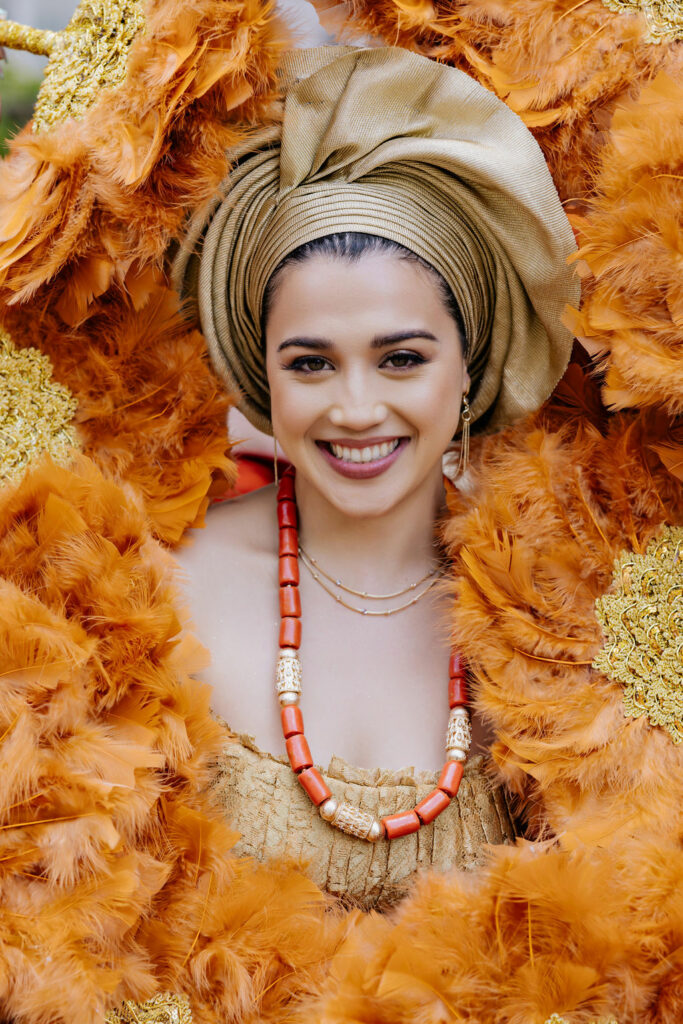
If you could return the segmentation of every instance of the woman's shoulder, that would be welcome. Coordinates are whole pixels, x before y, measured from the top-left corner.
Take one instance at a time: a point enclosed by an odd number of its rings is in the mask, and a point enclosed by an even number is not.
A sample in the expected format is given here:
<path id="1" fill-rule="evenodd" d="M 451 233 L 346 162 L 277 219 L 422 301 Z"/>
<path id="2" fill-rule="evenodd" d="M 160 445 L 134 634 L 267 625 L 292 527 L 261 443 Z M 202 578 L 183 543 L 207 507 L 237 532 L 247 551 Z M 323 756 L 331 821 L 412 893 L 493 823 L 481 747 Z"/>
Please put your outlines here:
<path id="1" fill-rule="evenodd" d="M 231 558 L 243 562 L 250 559 L 277 554 L 277 528 L 275 487 L 270 485 L 244 495 L 216 503 L 208 510 L 204 526 L 191 532 L 187 537 L 187 543 L 176 552 L 176 556 L 181 565 L 189 570 L 196 564 Z"/>
<path id="2" fill-rule="evenodd" d="M 251 721 L 248 711 L 241 708 L 233 680 L 249 681 L 248 689 L 259 692 L 263 680 L 270 680 L 276 652 L 265 647 L 263 640 L 263 623 L 278 618 L 277 543 L 277 524 L 274 489 L 270 487 L 213 506 L 208 512 L 204 528 L 192 531 L 189 542 L 175 554 L 179 568 L 178 583 L 194 634 L 211 654 L 211 664 L 204 670 L 202 678 L 213 687 L 213 707 L 233 725 Z M 273 630 L 273 644 L 277 634 Z"/>

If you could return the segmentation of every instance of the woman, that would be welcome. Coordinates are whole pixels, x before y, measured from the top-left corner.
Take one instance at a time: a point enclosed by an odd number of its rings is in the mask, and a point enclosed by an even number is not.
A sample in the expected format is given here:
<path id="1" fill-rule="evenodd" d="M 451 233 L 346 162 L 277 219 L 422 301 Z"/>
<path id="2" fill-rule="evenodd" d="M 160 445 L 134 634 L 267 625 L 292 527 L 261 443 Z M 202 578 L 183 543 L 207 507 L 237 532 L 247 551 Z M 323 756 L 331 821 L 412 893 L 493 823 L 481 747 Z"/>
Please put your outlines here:
<path id="1" fill-rule="evenodd" d="M 243 835 L 238 850 L 265 858 L 285 851 L 310 858 L 314 879 L 336 893 L 369 904 L 390 899 L 418 866 L 477 864 L 484 843 L 510 841 L 514 833 L 500 793 L 489 793 L 480 756 L 469 767 L 459 804 L 442 817 L 422 809 L 429 841 L 416 837 L 420 821 L 410 809 L 424 797 L 443 810 L 451 794 L 435 798 L 444 749 L 451 594 L 438 582 L 447 573 L 437 527 L 445 511 L 442 460 L 462 426 L 462 463 L 466 463 L 470 422 L 484 416 L 496 427 L 530 410 L 552 390 L 569 356 L 570 338 L 558 319 L 577 291 L 566 263 L 574 241 L 541 155 L 528 131 L 505 106 L 463 74 L 400 50 L 324 48 L 292 54 L 281 68 L 286 87 L 282 123 L 243 149 L 209 225 L 195 223 L 175 265 L 176 282 L 195 277 L 202 324 L 219 371 L 245 392 L 242 409 L 258 427 L 273 433 L 295 470 L 305 675 L 315 683 L 303 698 L 317 763 L 328 765 L 335 754 L 352 763 L 332 768 L 334 799 L 345 804 L 361 834 L 382 839 L 382 851 L 353 851 L 363 870 L 344 871 L 352 841 L 336 842 L 285 768 L 234 743 L 219 788 L 231 822 Z M 238 732 L 252 734 L 260 751 L 283 752 L 280 710 L 271 693 L 278 631 L 276 495 L 270 487 L 212 511 L 205 531 L 179 557 L 188 577 L 192 616 L 213 660 L 214 709 Z M 389 857 L 386 828 L 414 835 Z M 484 723 L 474 719 L 475 752 L 486 750 Z M 464 734 L 449 744 L 463 762 L 470 742 Z M 313 798 L 328 819 L 327 784 Z M 385 787 L 394 771 L 394 793 L 378 793 L 379 765 Z M 262 823 L 269 813 L 280 822 L 267 839 Z M 452 728 L 465 711 L 453 705 Z M 271 799 L 273 777 L 282 788 Z M 397 825 L 386 819 L 409 812 Z M 393 106 L 381 103 L 391 89 Z"/>
<path id="2" fill-rule="evenodd" d="M 130 81 L 81 121 L 17 140 L 3 177 L 9 212 L 2 251 L 6 322 L 52 358 L 56 376 L 76 390 L 88 455 L 65 468 L 39 464 L 2 497 L 3 638 L 0 1007 L 8 1020 L 100 1022 L 106 1010 L 165 991 L 173 996 L 121 1010 L 125 1020 L 220 1020 L 403 1021 L 469 1018 L 505 1022 L 677 1022 L 681 1009 L 680 783 L 675 644 L 652 656 L 675 633 L 681 491 L 666 416 L 632 413 L 606 419 L 570 377 L 544 412 L 484 442 L 477 471 L 461 487 L 443 535 L 458 597 L 450 605 L 454 638 L 474 670 L 477 704 L 494 723 L 494 762 L 546 842 L 496 848 L 476 874 L 425 872 L 415 891 L 390 914 L 345 913 L 284 855 L 262 864 L 232 854 L 229 825 L 249 804 L 262 838 L 268 785 L 278 805 L 305 793 L 287 765 L 227 739 L 210 714 L 200 654 L 181 626 L 168 560 L 149 530 L 173 544 L 200 513 L 212 469 L 224 467 L 223 407 L 199 356 L 202 338 L 177 322 L 171 291 L 157 281 L 155 261 L 188 202 L 199 210 L 237 130 L 225 115 L 260 83 L 262 101 L 278 45 L 260 4 L 145 4 L 149 21 L 135 45 Z M 421 312 L 435 299 L 436 271 L 456 298 L 468 363 L 472 417 L 489 405 L 492 425 L 536 407 L 562 370 L 543 361 L 563 304 L 547 285 L 567 228 L 541 205 L 539 216 L 511 217 L 522 233 L 479 270 L 514 266 L 488 291 L 443 233 L 455 214 L 451 186 L 473 182 L 474 167 L 464 158 L 441 205 L 406 211 L 395 195 L 385 204 L 401 242 L 432 269 L 375 253 L 350 264 L 318 255 L 275 281 L 270 331 L 297 296 L 295 284 L 329 271 L 364 291 L 353 270 L 371 268 L 375 287 L 419 288 Z M 199 275 L 204 329 L 217 350 L 239 334 L 239 358 L 229 360 L 263 419 L 270 411 L 260 326 L 265 286 L 287 253 L 232 245 L 225 228 L 235 194 L 212 221 Z M 384 152 L 423 196 L 427 129 L 421 84 L 402 74 L 411 103 L 395 105 L 395 74 L 368 117 L 353 104 L 355 144 L 384 108 L 396 121 L 389 138 L 360 155 L 326 131 L 330 148 L 313 175 L 323 186 L 330 174 L 333 229 L 383 236 L 375 201 L 368 222 L 341 222 L 338 192 Z M 613 27 L 622 57 L 637 34 L 629 16 L 612 15 L 595 2 L 564 10 L 539 8 L 497 44 L 486 4 L 461 25 L 469 58 L 510 69 L 501 50 L 531 38 L 555 65 L 589 67 L 586 55 L 606 52 L 602 28 Z M 482 835 L 460 844 L 458 809 L 488 815 L 472 757 L 456 800 L 416 833 L 371 845 L 330 828 L 304 797 L 310 828 L 347 845 L 346 863 L 370 875 L 358 851 L 369 852 L 378 874 L 355 897 L 374 904 L 402 851 L 416 851 L 397 890 L 419 862 L 443 867 L 455 847 L 473 861 Z M 376 297 L 362 294 L 368 305 L 355 338 L 333 336 L 338 361 L 312 365 L 322 381 L 302 383 L 293 412 L 308 412 L 310 396 L 355 381 L 381 388 L 389 426 L 405 445 L 385 476 L 409 467 L 410 444 L 434 439 L 396 399 L 395 387 L 417 383 L 369 358 L 366 316 Z M 633 261 L 620 294 L 598 244 L 589 256 L 598 283 L 584 320 L 590 331 L 622 343 L 613 389 L 638 391 L 631 327 L 637 320 L 676 362 L 660 291 L 667 274 L 643 281 L 655 312 L 633 314 Z M 322 567 L 344 573 L 347 551 L 316 549 L 311 494 L 335 525 L 358 516 L 328 499 L 339 481 L 306 440 L 368 439 L 356 421 L 318 434 L 291 430 L 298 482 L 283 484 L 283 504 L 301 503 L 303 547 Z M 641 211 L 644 147 L 657 197 L 678 178 L 670 155 L 677 119 L 668 116 L 665 153 L 653 158 L 648 147 L 666 91 L 656 81 L 608 146 L 603 162 L 636 184 L 618 188 L 619 230 L 625 198 Z M 519 175 L 520 145 L 512 141 L 469 197 L 481 201 L 479 227 L 502 227 L 517 186 L 526 204 L 538 201 L 537 180 Z M 313 668 L 318 644 L 309 623 L 328 596 L 313 586 L 302 560 L 304 708 L 314 754 L 325 763 L 325 722 L 340 714 L 336 690 L 316 717 Z M 305 84 L 288 92 L 303 131 L 284 162 L 262 163 L 296 200 L 301 158 L 321 144 L 317 116 L 332 92 L 310 95 Z M 558 163 L 576 120 L 572 104 L 545 109 L 568 88 L 529 87 L 527 72 L 514 78 L 516 96 L 533 119 L 564 126 L 543 136 Z M 233 695 L 268 634 L 277 657 L 278 603 L 265 590 L 255 596 L 274 610 L 247 643 L 232 627 L 239 665 L 215 657 L 214 679 Z M 434 772 L 431 701 L 451 650 L 444 644 L 442 668 L 418 669 L 430 702 L 424 729 L 406 730 L 402 706 L 391 704 L 408 760 Z M 414 645 L 436 635 L 440 603 L 431 590 L 415 607 L 377 622 L 383 628 L 421 614 Z M 229 720 L 270 747 L 264 701 L 238 709 L 210 698 Z M 274 515 L 244 555 L 277 585 Z M 329 744 L 357 762 L 383 763 L 359 744 L 360 726 L 342 719 Z M 253 503 L 211 513 L 209 531 L 228 523 L 249 538 Z M 583 174 L 605 122 L 592 108 L 575 160 Z M 435 487 L 417 523 L 424 576 L 438 496 Z M 392 549 L 404 575 L 372 577 L 376 589 L 417 581 L 399 537 Z M 281 832 L 314 872 L 324 847 L 306 851 L 290 816 Z M 405 107 L 421 111 L 405 162 L 394 161 L 394 142 L 406 138 Z M 415 804 L 415 779 L 401 772 L 394 806 L 376 808 L 392 813 Z M 477 323 L 505 329 L 476 363 Z M 675 401 L 660 371 L 649 376 L 651 404 Z M 206 782 L 215 782 L 218 760 L 228 814 L 208 801 Z M 353 895 L 346 870 L 323 882 L 332 891 Z M 594 103 L 605 117 L 615 95 L 612 78 Z M 245 795 L 234 783 L 252 753 L 244 778 L 264 783 Z M 457 419 L 458 361 L 445 405 Z M 484 210 L 507 174 L 498 218 Z M 353 784 L 386 795 L 385 777 Z M 454 336 L 442 299 L 434 321 Z M 376 9 L 404 20 L 405 3 Z M 453 37 L 452 4 L 439 23 Z M 308 242 L 285 229 L 286 249 Z M 365 562 L 348 582 L 363 590 Z M 49 410 L 49 388 L 39 379 L 41 404 Z M 438 5 L 423 4 L 416 16 L 431 18 Z M 624 143 L 637 128 L 637 157 Z M 459 36 L 448 59 L 461 59 Z M 240 332 L 223 317 L 234 310 Z"/>

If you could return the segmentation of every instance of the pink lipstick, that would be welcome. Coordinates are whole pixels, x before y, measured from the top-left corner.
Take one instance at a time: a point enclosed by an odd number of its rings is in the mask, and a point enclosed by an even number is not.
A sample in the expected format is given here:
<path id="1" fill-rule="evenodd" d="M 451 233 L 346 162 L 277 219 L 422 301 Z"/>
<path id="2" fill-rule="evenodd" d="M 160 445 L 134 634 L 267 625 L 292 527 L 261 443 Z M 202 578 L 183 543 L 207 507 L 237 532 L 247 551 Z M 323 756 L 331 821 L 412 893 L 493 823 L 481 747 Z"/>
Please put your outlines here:
<path id="1" fill-rule="evenodd" d="M 409 438 L 385 437 L 374 437 L 355 440 L 341 438 L 330 441 L 320 441 L 316 443 L 323 456 L 336 472 L 345 477 L 352 479 L 370 479 L 387 471 L 398 458 L 409 442 Z M 363 455 L 363 461 L 359 461 L 361 451 Z M 387 454 L 382 454 L 388 448 Z M 360 453 L 357 457 L 354 452 Z"/>

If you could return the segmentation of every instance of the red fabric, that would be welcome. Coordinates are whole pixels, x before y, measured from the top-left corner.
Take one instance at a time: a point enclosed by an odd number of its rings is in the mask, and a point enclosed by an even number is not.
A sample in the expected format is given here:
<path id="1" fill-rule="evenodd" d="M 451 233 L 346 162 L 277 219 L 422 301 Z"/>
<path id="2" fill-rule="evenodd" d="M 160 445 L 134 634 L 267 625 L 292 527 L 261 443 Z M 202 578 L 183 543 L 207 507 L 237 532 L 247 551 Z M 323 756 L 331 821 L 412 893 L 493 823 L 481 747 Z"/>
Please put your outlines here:
<path id="1" fill-rule="evenodd" d="M 238 475 L 234 487 L 214 499 L 213 503 L 218 503 L 251 492 L 274 482 L 274 473 L 272 460 L 250 455 L 242 455 L 237 458 Z M 278 460 L 278 474 L 282 474 L 289 464 L 283 460 Z"/>

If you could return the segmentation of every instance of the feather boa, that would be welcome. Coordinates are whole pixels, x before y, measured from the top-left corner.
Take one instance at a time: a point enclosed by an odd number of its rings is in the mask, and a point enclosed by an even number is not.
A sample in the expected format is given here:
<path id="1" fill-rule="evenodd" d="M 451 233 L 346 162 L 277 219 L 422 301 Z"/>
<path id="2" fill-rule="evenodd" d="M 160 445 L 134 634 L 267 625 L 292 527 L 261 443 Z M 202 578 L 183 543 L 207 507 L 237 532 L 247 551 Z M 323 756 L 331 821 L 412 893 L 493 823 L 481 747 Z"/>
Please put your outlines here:
<path id="1" fill-rule="evenodd" d="M 80 120 L 69 120 L 37 136 L 28 128 L 12 141 L 10 158 L 0 167 L 0 299 L 11 304 L 22 303 L 37 293 L 45 296 L 71 326 L 97 311 L 101 298 L 110 292 L 127 295 L 140 307 L 154 268 L 160 269 L 167 248 L 189 212 L 211 198 L 227 170 L 225 148 L 243 137 L 245 124 L 259 114 L 272 95 L 275 68 L 285 37 L 268 4 L 246 0 L 146 0 L 146 28 L 133 44 L 125 83 L 105 94 Z"/>
<path id="2" fill-rule="evenodd" d="M 605 435 L 583 417 L 564 416 L 565 426 L 550 431 L 543 420 L 559 420 L 558 408 L 552 407 L 525 425 L 485 442 L 477 477 L 475 508 L 451 519 L 445 531 L 457 578 L 453 631 L 455 641 L 479 676 L 478 704 L 498 735 L 492 753 L 506 784 L 520 796 L 538 834 L 570 832 L 584 842 L 603 845 L 619 834 L 682 834 L 680 808 L 683 804 L 683 746 L 675 746 L 665 731 L 624 715 L 621 685 L 590 668 L 605 639 L 595 613 L 595 600 L 611 587 L 614 560 L 624 549 L 642 553 L 661 525 L 683 523 L 683 481 L 668 469 L 657 450 L 683 455 L 683 423 L 674 429 L 664 416 L 616 417 L 608 421 Z"/>
<path id="3" fill-rule="evenodd" d="M 304 1024 L 437 1024 L 469 1020 L 478 1024 L 544 1024 L 555 1014 L 574 1024 L 616 1020 L 621 1024 L 677 1024 L 683 1011 L 683 854 L 680 848 L 660 843 L 631 843 L 616 850 L 569 850 L 535 845 L 495 849 L 489 864 L 474 879 L 429 874 L 391 917 L 368 916 L 360 921 L 331 961 L 329 974 L 317 1000 L 308 1003 L 298 1020 Z"/>
<path id="4" fill-rule="evenodd" d="M 225 420 L 228 403 L 213 375 L 200 336 L 183 321 L 175 294 L 166 286 L 163 267 L 165 252 L 188 214 L 212 196 L 227 171 L 226 147 L 236 142 L 271 98 L 278 56 L 287 39 L 285 27 L 272 15 L 271 5 L 251 0 L 147 0 L 145 31 L 133 45 L 125 84 L 109 92 L 79 121 L 71 120 L 36 136 L 27 127 L 11 144 L 9 157 L 0 164 L 0 317 L 18 346 L 32 345 L 51 356 L 59 380 L 67 385 L 79 403 L 78 422 L 83 447 L 112 478 L 137 487 L 160 539 L 174 545 L 188 526 L 200 522 L 214 481 L 223 491 L 235 472 L 228 455 Z"/>
<path id="5" fill-rule="evenodd" d="M 614 407 L 664 407 L 673 414 L 683 414 L 683 277 L 678 266 L 681 256 L 680 212 L 683 204 L 683 77 L 676 79 L 662 73 L 634 100 L 624 103 L 615 112 L 608 142 L 601 152 L 594 196 L 590 201 L 585 215 L 573 217 L 581 248 L 579 254 L 583 285 L 582 312 L 568 315 L 568 325 L 577 333 L 605 352 L 606 383 L 604 400 Z"/>
<path id="6" fill-rule="evenodd" d="M 66 381 L 78 400 L 77 427 L 82 448 L 108 476 L 134 487 L 144 502 L 156 536 L 169 544 L 177 543 L 188 526 L 201 524 L 212 486 L 224 491 L 235 475 L 226 434 L 226 416 L 229 400 L 209 366 L 203 337 L 183 320 L 176 293 L 161 284 L 149 290 L 144 306 L 139 310 L 123 304 L 108 303 L 81 328 L 66 328 L 52 309 L 46 309 L 39 320 L 26 320 L 24 310 L 6 309 L 5 324 L 15 341 L 36 346 L 51 358 L 57 380 Z"/>
<path id="7" fill-rule="evenodd" d="M 221 1006 L 235 1019 L 251 1020 L 251 1008 L 261 1004 L 264 1020 L 320 974 L 340 924 L 325 911 L 327 901 L 302 874 L 283 864 L 269 871 L 236 861 L 229 854 L 235 836 L 210 803 L 205 789 L 223 732 L 210 715 L 208 689 L 191 676 L 200 672 L 205 656 L 198 644 L 182 632 L 169 558 L 150 536 L 141 506 L 82 457 L 70 472 L 46 463 L 0 500 L 1 643 L 0 738 L 0 1012 L 3 1018 L 28 1024 L 100 1024 L 105 1010 L 128 998 L 143 999 L 160 989 L 191 990 L 197 1022 L 214 1021 Z"/>

